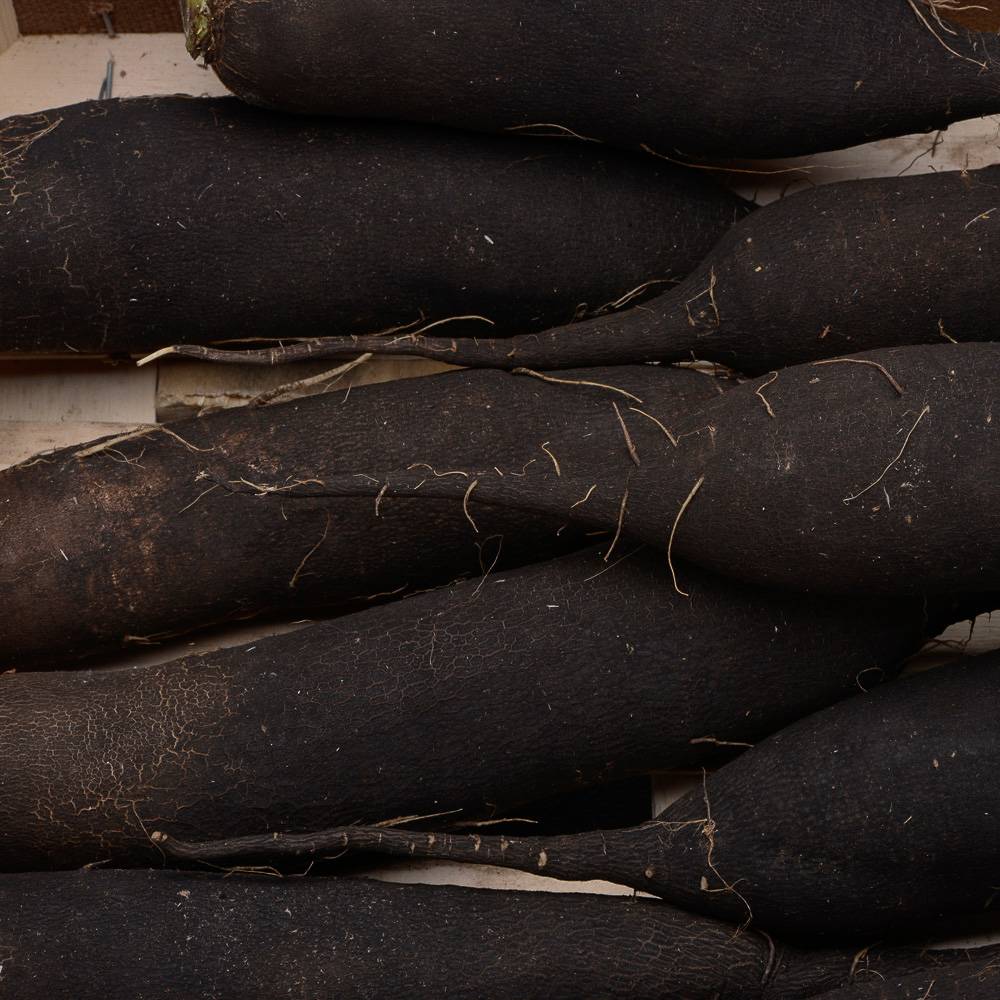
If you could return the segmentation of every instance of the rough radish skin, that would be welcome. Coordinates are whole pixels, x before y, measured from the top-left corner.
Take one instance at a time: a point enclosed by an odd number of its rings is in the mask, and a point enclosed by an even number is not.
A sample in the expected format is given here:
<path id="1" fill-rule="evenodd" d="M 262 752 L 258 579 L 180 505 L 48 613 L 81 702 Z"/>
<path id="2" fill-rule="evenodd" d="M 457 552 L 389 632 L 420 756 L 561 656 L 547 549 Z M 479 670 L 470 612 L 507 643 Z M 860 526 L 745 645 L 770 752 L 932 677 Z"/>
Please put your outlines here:
<path id="1" fill-rule="evenodd" d="M 1000 344 L 941 344 L 876 351 L 793 367 L 741 385 L 673 423 L 618 377 L 631 369 L 601 369 L 602 376 L 533 373 L 538 379 L 566 393 L 605 392 L 606 433 L 631 460 L 624 473 L 589 446 L 571 420 L 545 446 L 562 464 L 535 463 L 514 479 L 478 465 L 464 482 L 440 479 L 428 483 L 397 468 L 373 467 L 367 481 L 344 475 L 301 487 L 303 496 L 375 495 L 390 481 L 386 496 L 411 497 L 417 484 L 422 495 L 461 497 L 474 477 L 476 500 L 573 519 L 632 537 L 665 551 L 667 565 L 679 558 L 761 585 L 827 593 L 884 595 L 969 592 L 1000 589 L 1000 359 Z M 601 390 L 580 383 L 588 379 L 605 385 Z M 678 591 L 685 588 L 674 567 Z"/>
<path id="2" fill-rule="evenodd" d="M 891 974 L 882 978 L 875 976 L 858 976 L 851 985 L 824 994 L 817 1000 L 995 1000 L 1000 990 L 1000 971 L 990 948 L 979 957 L 976 949 L 969 953 L 970 961 L 932 968 L 908 975 Z"/>
<path id="3" fill-rule="evenodd" d="M 75 658 L 109 648 L 151 643 L 219 621 L 268 613 L 301 618 L 316 608 L 363 607 L 378 599 L 546 558 L 596 540 L 570 522 L 570 502 L 551 516 L 480 503 L 469 470 L 486 467 L 495 478 L 526 479 L 537 465 L 562 461 L 568 471 L 594 461 L 624 482 L 633 466 L 607 389 L 564 385 L 498 372 L 459 372 L 206 416 L 52 453 L 0 473 L 0 664 L 5 667 L 72 666 Z M 727 384 L 696 372 L 645 367 L 587 371 L 581 378 L 627 386 L 667 423 L 718 395 Z M 413 497 L 400 500 L 379 482 L 370 497 L 339 499 L 301 495 L 338 476 L 362 484 L 383 468 L 426 481 Z M 566 427 L 572 427 L 576 443 L 554 452 L 547 447 Z M 435 483 L 463 482 L 457 494 L 432 498 Z"/>
<path id="4" fill-rule="evenodd" d="M 525 0 L 471 8 L 458 0 L 414 0 L 386 5 L 369 0 L 293 0 L 278 5 L 245 0 L 186 0 L 186 22 L 190 51 L 208 62 L 225 85 L 249 102 L 293 111 L 438 122 L 475 130 L 579 137 L 687 157 L 705 155 L 779 157 L 846 147 L 882 138 L 944 128 L 952 122 L 1000 111 L 995 36 L 960 28 L 946 34 L 922 0 L 816 2 L 812 0 L 766 0 L 750 6 L 738 1 L 678 0 L 666 10 L 653 0 L 632 3 L 540 4 Z"/>
<path id="5" fill-rule="evenodd" d="M 297 339 L 329 334 L 368 334 L 396 327 L 412 332 L 451 319 L 434 330 L 485 334 L 544 328 L 623 307 L 682 279 L 750 206 L 705 175 L 601 147 L 483 136 L 415 125 L 296 118 L 253 109 L 238 101 L 166 97 L 90 102 L 0 121 L 0 270 L 10 276 L 0 307 L 0 352 L 146 353 L 187 339 L 204 344 Z"/>
<path id="6" fill-rule="evenodd" d="M 1000 344 L 942 345 L 869 352 L 841 362 L 798 366 L 754 381 L 703 410 L 678 431 L 692 434 L 674 451 L 672 494 L 679 502 L 663 510 L 655 461 L 637 471 L 634 516 L 642 537 L 668 543 L 675 527 L 674 554 L 761 584 L 846 594 L 980 591 L 1000 587 L 1000 385 Z M 686 507 L 687 499 L 702 474 L 704 484 Z"/>
<path id="7" fill-rule="evenodd" d="M 349 850 L 500 865 L 568 879 L 603 878 L 657 894 L 674 904 L 812 944 L 824 940 L 872 941 L 940 917 L 982 912 L 995 899 L 994 874 L 1000 861 L 1000 803 L 995 780 L 1000 754 L 992 723 L 1000 702 L 1000 652 L 897 682 L 824 710 L 782 731 L 719 770 L 649 823 L 635 828 L 547 838 L 517 838 L 417 833 L 349 827 L 299 836 L 252 836 L 208 844 L 176 843 L 161 833 L 153 836 L 172 856 L 190 861 L 313 855 Z"/>
<path id="8" fill-rule="evenodd" d="M 903 975 L 947 974 L 968 952 L 927 952 L 913 948 L 801 952 L 751 932 L 735 935 L 731 926 L 679 911 L 657 901 L 597 896 L 475 890 L 446 886 L 394 886 L 362 880 L 309 878 L 285 880 L 153 872 L 96 871 L 0 877 L 0 910 L 11 916 L 0 929 L 0 960 L 5 994 L 20 1000 L 135 1000 L 137 972 L 143 1000 L 208 997 L 212 1000 L 270 1000 L 279 995 L 306 1000 L 334 996 L 348 1000 L 394 1000 L 400 996 L 490 1000 L 578 1000 L 581 996 L 642 1000 L 801 1000 L 843 985 Z M 996 959 L 996 948 L 971 953 L 984 966 Z"/>
<path id="9" fill-rule="evenodd" d="M 100 861 L 120 865 L 157 864 L 163 857 L 148 839 L 151 826 L 188 839 L 228 837 L 256 828 L 303 831 L 334 825 L 443 814 L 436 823 L 535 815 L 530 802 L 652 770 L 714 765 L 822 706 L 876 685 L 942 626 L 978 609 L 947 602 L 813 598 L 762 591 L 686 567 L 690 601 L 674 593 L 659 556 L 632 548 L 609 563 L 602 558 L 607 547 L 435 591 L 283 635 L 147 668 L 0 675 L 0 757 L 8 762 L 0 794 L 0 871 L 76 867 Z"/>
<path id="10" fill-rule="evenodd" d="M 632 309 L 547 330 L 510 337 L 449 337 L 446 332 L 378 337 L 328 337 L 271 351 L 235 350 L 233 354 L 185 345 L 178 353 L 212 360 L 269 363 L 318 356 L 352 356 L 362 349 L 393 355 L 422 355 L 467 366 L 546 369 L 703 358 L 752 375 L 846 353 L 896 346 L 994 340 L 1000 324 L 1000 296 L 994 294 L 993 277 L 1000 263 L 1000 166 L 976 171 L 935 173 L 922 176 L 849 181 L 810 190 L 775 202 L 735 225 L 686 280 Z M 803 281 L 803 268 L 815 267 Z"/>

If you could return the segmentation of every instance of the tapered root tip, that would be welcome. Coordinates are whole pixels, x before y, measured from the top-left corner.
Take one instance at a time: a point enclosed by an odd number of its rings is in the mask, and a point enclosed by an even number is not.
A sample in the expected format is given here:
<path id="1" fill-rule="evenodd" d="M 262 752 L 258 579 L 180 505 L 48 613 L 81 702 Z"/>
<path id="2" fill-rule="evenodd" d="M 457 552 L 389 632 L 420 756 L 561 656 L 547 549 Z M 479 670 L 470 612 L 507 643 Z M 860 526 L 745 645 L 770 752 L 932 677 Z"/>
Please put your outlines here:
<path id="1" fill-rule="evenodd" d="M 192 845 L 174 838 L 162 831 L 155 831 L 150 834 L 150 841 L 166 856 L 181 859 L 187 859 L 192 850 L 197 853 L 197 845 Z"/>
<path id="2" fill-rule="evenodd" d="M 140 359 L 136 363 L 137 367 L 141 367 L 158 360 L 163 357 L 179 353 L 178 349 L 174 345 L 161 349 L 151 354 Z"/>
<path id="3" fill-rule="evenodd" d="M 187 50 L 194 59 L 203 59 L 207 63 L 212 63 L 214 56 L 212 45 L 212 17 L 210 7 L 210 0 L 184 0 L 182 7 L 182 14 Z"/>

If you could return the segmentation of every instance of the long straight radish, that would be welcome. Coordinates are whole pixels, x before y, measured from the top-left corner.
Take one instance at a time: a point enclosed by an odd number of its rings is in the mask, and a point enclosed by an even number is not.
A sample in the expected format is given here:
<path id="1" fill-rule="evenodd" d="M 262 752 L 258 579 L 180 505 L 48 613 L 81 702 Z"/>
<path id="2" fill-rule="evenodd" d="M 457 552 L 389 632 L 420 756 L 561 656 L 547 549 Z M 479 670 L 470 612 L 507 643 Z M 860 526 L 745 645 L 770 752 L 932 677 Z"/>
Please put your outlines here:
<path id="1" fill-rule="evenodd" d="M 702 174 L 610 149 L 463 134 L 445 129 L 398 124 L 293 118 L 253 109 L 234 99 L 210 100 L 170 97 L 84 103 L 0 122 L 0 270 L 8 276 L 0 306 L 0 352 L 146 353 L 187 339 L 211 345 L 300 340 L 329 333 L 367 334 L 383 330 L 496 333 L 542 328 L 619 309 L 682 279 L 749 205 Z"/>
<path id="2" fill-rule="evenodd" d="M 437 122 L 483 131 L 555 135 L 654 149 L 670 155 L 788 156 L 850 146 L 890 136 L 940 129 L 957 120 L 1000 111 L 996 37 L 939 21 L 927 0 L 848 0 L 818 4 L 809 0 L 761 0 L 750 6 L 738 0 L 676 0 L 667 7 L 652 0 L 543 3 L 515 0 L 499 5 L 444 0 L 405 0 L 390 4 L 369 0 L 288 0 L 280 4 L 246 0 L 185 0 L 189 51 L 205 60 L 228 87 L 250 102 L 292 111 Z M 936 3 L 946 19 L 951 8 L 976 5 Z"/>
<path id="3" fill-rule="evenodd" d="M 147 668 L 0 674 L 0 757 L 7 763 L 0 798 L 0 871 L 79 866 L 99 861 L 121 865 L 154 864 L 162 857 L 148 837 L 153 825 L 181 838 L 230 837 L 251 828 L 303 831 L 333 825 L 433 815 L 446 824 L 490 820 L 501 814 L 533 819 L 535 800 L 654 770 L 697 767 L 723 761 L 798 718 L 893 676 L 900 661 L 946 624 L 979 609 L 952 601 L 837 599 L 769 593 L 686 567 L 692 600 L 676 595 L 658 557 L 633 546 L 606 562 L 605 547 L 442 589 L 283 635 Z"/>
<path id="4" fill-rule="evenodd" d="M 548 893 L 484 891 L 445 886 L 392 886 L 370 881 L 315 878 L 278 880 L 259 877 L 98 871 L 0 877 L 0 911 L 9 916 L 0 928 L 0 988 L 16 1000 L 136 1000 L 175 1000 L 179 997 L 210 997 L 214 1000 L 272 1000 L 279 995 L 305 1000 L 335 996 L 344 1000 L 447 997 L 457 1000 L 578 1000 L 581 996 L 635 1000 L 802 1000 L 834 988 L 906 975 L 947 974 L 971 957 L 983 967 L 996 960 L 997 950 L 925 952 L 916 947 L 799 951 L 754 933 L 735 934 L 731 926 L 678 911 L 655 901 Z"/>

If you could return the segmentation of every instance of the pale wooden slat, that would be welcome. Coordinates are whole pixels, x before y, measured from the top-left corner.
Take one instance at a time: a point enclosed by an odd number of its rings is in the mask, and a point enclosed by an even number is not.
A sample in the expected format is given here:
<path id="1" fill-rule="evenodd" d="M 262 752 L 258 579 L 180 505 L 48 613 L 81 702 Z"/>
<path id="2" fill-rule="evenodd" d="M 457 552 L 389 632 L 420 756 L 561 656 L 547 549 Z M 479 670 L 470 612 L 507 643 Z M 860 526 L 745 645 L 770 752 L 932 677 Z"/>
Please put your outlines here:
<path id="1" fill-rule="evenodd" d="M 161 94 L 219 95 L 227 92 L 211 71 L 196 64 L 185 50 L 183 34 L 141 34 L 121 35 L 113 39 L 103 35 L 23 36 L 0 57 L 0 117 L 28 113 L 97 98 L 110 55 L 115 61 L 113 97 Z M 0 0 L 0 5 L 9 5 L 10 0 Z"/>
<path id="2" fill-rule="evenodd" d="M 0 421 L 9 420 L 49 423 L 65 421 L 127 423 L 151 423 L 155 421 L 156 372 L 138 368 L 127 362 L 116 364 L 105 362 L 36 362 L 0 363 Z"/>
<path id="3" fill-rule="evenodd" d="M 938 637 L 926 644 L 923 649 L 908 660 L 904 669 L 904 673 L 915 673 L 954 662 L 965 656 L 978 655 L 1000 649 L 1000 607 L 993 615 L 982 614 L 973 622 L 963 622 L 951 626 Z"/>
<path id="4" fill-rule="evenodd" d="M 83 443 L 104 436 L 126 433 L 134 429 L 136 424 L 101 422 L 54 422 L 0 421 L 0 469 L 23 462 L 41 453 L 68 446 Z"/>
<path id="5" fill-rule="evenodd" d="M 652 815 L 656 816 L 679 798 L 700 786 L 703 780 L 701 773 L 691 772 L 664 772 L 655 774 L 652 778 Z"/>
<path id="6" fill-rule="evenodd" d="M 453 885 L 504 890 L 539 891 L 648 897 L 646 893 L 635 893 L 633 889 L 602 880 L 580 882 L 563 880 L 491 866 L 477 866 L 445 861 L 385 863 L 358 873 L 358 877 L 372 878 L 380 881 L 407 884 Z"/>
<path id="7" fill-rule="evenodd" d="M 952 170 L 974 170 L 1000 162 L 1000 150 L 997 143 L 1000 115 L 958 122 L 940 133 L 913 135 L 882 140 L 857 147 L 797 158 L 771 161 L 744 161 L 735 165 L 751 172 L 726 177 L 741 194 L 763 204 L 814 186 L 859 178 L 904 176 Z M 766 176 L 777 171 L 775 177 Z"/>

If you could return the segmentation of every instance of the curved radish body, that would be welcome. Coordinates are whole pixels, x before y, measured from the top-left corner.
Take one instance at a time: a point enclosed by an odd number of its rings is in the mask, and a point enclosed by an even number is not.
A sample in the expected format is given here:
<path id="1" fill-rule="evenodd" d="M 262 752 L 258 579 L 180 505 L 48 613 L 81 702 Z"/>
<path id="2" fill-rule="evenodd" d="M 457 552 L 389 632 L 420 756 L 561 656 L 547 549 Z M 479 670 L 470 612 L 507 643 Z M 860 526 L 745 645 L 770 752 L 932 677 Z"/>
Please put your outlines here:
<path id="1" fill-rule="evenodd" d="M 1000 344 L 942 344 L 871 352 L 789 368 L 739 386 L 679 420 L 666 419 L 658 401 L 629 390 L 613 368 L 587 381 L 586 374 L 548 375 L 519 369 L 565 391 L 567 401 L 581 391 L 606 393 L 604 420 L 609 444 L 617 431 L 618 450 L 631 460 L 625 470 L 607 463 L 570 422 L 549 438 L 546 447 L 562 464 L 536 463 L 515 479 L 481 467 L 474 472 L 476 501 L 571 518 L 666 550 L 666 563 L 677 557 L 758 584 L 812 592 L 894 594 L 973 592 L 1000 588 L 1000 399 Z M 399 469 L 381 468 L 368 483 L 343 475 L 303 489 L 303 495 L 342 496 L 373 495 L 389 480 L 388 495 L 463 496 L 464 484 L 439 480 L 430 484 Z"/>
<path id="2" fill-rule="evenodd" d="M 850 985 L 821 995 L 817 1000 L 932 1000 L 994 1000 L 1000 985 L 1000 974 L 990 954 L 979 956 L 973 950 L 969 955 L 969 961 L 952 965 L 932 966 L 920 973 L 859 977 Z M 928 953 L 929 959 L 935 953 Z"/>
<path id="3" fill-rule="evenodd" d="M 569 879 L 603 878 L 652 892 L 675 904 L 801 940 L 844 939 L 869 940 L 943 916 L 980 911 L 993 900 L 991 875 L 1000 863 L 1000 799 L 995 780 L 1000 754 L 992 722 L 1000 705 L 1000 654 L 987 654 L 964 664 L 910 678 L 820 712 L 786 729 L 705 779 L 704 785 L 675 802 L 650 823 L 635 828 L 547 838 L 496 838 L 349 828 L 299 836 L 248 837 L 214 844 L 178 844 L 161 835 L 158 839 L 175 857 L 193 860 L 311 854 L 341 849 L 502 865 Z"/>
<path id="4" fill-rule="evenodd" d="M 649 366 L 570 373 L 555 381 L 494 372 L 467 372 L 318 399 L 179 423 L 161 431 L 60 453 L 0 474 L 7 544 L 0 551 L 0 573 L 8 612 L 0 626 L 4 657 L 19 668 L 170 630 L 192 628 L 227 616 L 312 607 L 438 583 L 490 567 L 500 535 L 505 538 L 497 568 L 550 555 L 598 528 L 615 554 L 630 537 L 664 551 L 664 573 L 679 558 L 758 584 L 822 593 L 894 595 L 973 592 L 1000 588 L 1000 448 L 997 444 L 1000 345 L 943 345 L 876 352 L 826 365 L 800 366 L 720 394 L 717 382 L 698 374 Z M 375 445 L 365 437 L 379 427 Z"/>
<path id="5" fill-rule="evenodd" d="M 0 585 L 5 613 L 0 620 L 0 664 L 21 670 L 38 665 L 70 666 L 73 659 L 106 648 L 154 642 L 222 620 L 270 613 L 300 618 L 311 610 L 364 607 L 378 599 L 538 560 L 591 543 L 562 508 L 551 516 L 479 503 L 470 470 L 482 468 L 517 482 L 543 461 L 554 470 L 547 443 L 570 426 L 576 443 L 551 453 L 569 469 L 603 455 L 602 464 L 624 477 L 632 466 L 606 389 L 555 385 L 498 372 L 460 372 L 327 394 L 291 403 L 239 409 L 56 452 L 0 473 Z M 642 367 L 613 373 L 668 421 L 716 396 L 725 384 L 693 372 Z M 304 495 L 339 477 L 375 488 L 371 496 L 341 499 Z M 379 476 L 382 469 L 400 470 L 423 488 L 401 501 Z M 435 484 L 464 483 L 455 495 L 433 497 Z M 585 375 L 601 381 L 600 370 Z"/>
<path id="6" fill-rule="evenodd" d="M 695 270 L 677 286 L 667 286 L 636 308 L 551 329 L 508 337 L 453 337 L 434 333 L 354 338 L 331 336 L 270 351 L 205 349 L 194 344 L 177 348 L 179 354 L 219 361 L 270 363 L 320 356 L 353 356 L 358 350 L 431 357 L 467 366 L 543 369 L 650 362 L 677 362 L 696 357 L 721 363 L 750 376 L 850 352 L 923 343 L 993 341 L 1000 323 L 1000 299 L 993 281 L 1000 263 L 1000 166 L 971 172 L 943 172 L 908 178 L 883 178 L 842 182 L 796 194 L 767 206 L 733 226 Z"/>

